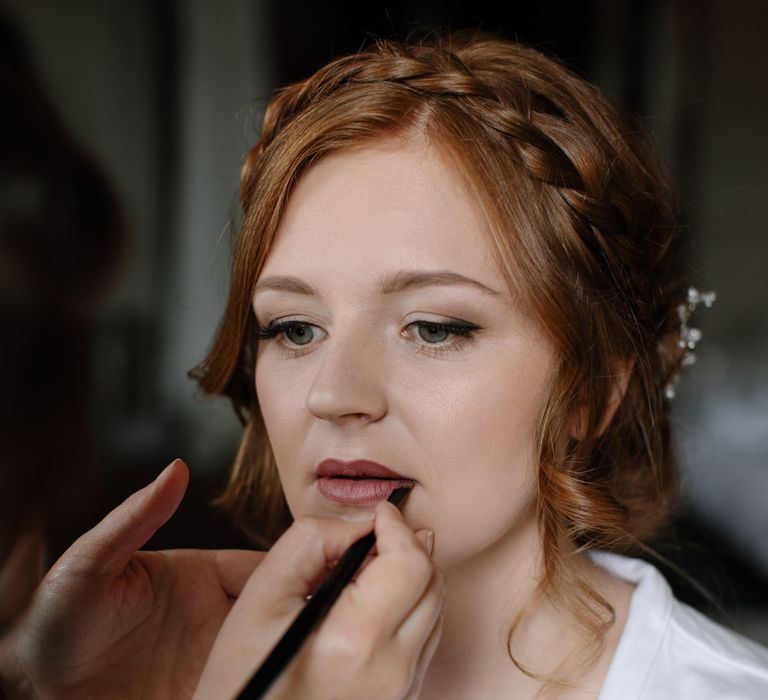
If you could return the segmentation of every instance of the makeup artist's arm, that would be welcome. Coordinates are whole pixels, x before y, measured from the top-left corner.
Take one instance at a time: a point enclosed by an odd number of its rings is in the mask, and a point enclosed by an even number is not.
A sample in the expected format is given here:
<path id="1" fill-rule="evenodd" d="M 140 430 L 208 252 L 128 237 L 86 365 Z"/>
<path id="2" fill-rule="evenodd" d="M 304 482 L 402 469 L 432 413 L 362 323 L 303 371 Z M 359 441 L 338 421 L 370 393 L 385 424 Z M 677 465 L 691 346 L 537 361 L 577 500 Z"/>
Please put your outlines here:
<path id="1" fill-rule="evenodd" d="M 417 697 L 423 674 L 434 652 L 442 630 L 443 578 L 427 552 L 425 531 L 414 535 L 395 506 L 383 501 L 374 511 L 378 553 L 344 591 L 323 622 L 266 696 L 271 700 L 314 700 L 401 699 Z M 332 562 L 356 539 L 373 528 L 373 520 L 366 527 L 332 518 L 299 518 L 277 542 L 249 580 L 218 635 L 195 695 L 195 700 L 209 700 L 234 697 L 306 603 L 305 598 L 326 574 Z"/>
<path id="2" fill-rule="evenodd" d="M 136 552 L 174 512 L 182 498 L 188 479 L 187 466 L 177 459 L 152 484 L 134 494 L 73 545 L 46 575 L 22 621 L 0 642 L 0 678 L 9 698 L 54 698 L 63 700 L 88 698 L 185 698 L 192 694 L 217 633 L 232 604 L 263 554 L 245 551 L 180 550 L 161 552 Z"/>

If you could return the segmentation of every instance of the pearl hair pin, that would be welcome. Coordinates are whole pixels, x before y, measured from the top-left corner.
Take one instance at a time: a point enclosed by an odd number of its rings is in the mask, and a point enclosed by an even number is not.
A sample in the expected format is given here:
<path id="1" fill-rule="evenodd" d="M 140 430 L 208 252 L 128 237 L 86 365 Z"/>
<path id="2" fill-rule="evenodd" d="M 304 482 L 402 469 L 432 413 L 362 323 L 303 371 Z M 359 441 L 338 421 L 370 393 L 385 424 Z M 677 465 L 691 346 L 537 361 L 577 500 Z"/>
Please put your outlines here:
<path id="1" fill-rule="evenodd" d="M 690 318 L 700 304 L 707 308 L 711 308 L 717 297 L 714 291 L 701 292 L 694 287 L 689 287 L 686 301 L 677 306 L 677 313 L 680 324 L 678 346 L 685 351 L 680 360 L 680 367 L 687 367 L 696 363 L 697 358 L 694 352 L 696 346 L 703 336 L 700 329 L 689 325 Z M 665 397 L 670 400 L 676 396 L 676 386 L 679 380 L 679 372 L 677 372 L 667 384 L 664 390 Z"/>

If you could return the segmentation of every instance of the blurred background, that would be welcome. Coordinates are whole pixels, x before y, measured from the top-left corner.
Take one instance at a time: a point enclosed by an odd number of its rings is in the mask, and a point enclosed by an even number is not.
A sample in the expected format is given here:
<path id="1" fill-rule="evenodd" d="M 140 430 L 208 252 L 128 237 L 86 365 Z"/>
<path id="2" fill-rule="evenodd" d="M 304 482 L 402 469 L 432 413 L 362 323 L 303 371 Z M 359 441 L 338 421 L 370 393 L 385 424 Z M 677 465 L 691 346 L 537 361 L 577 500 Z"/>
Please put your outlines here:
<path id="1" fill-rule="evenodd" d="M 125 496 L 151 479 L 176 456 L 185 457 L 194 472 L 189 495 L 178 514 L 153 540 L 152 547 L 243 545 L 225 517 L 207 505 L 225 478 L 238 441 L 239 426 L 227 403 L 200 399 L 185 373 L 203 358 L 225 303 L 230 247 L 230 217 L 236 210 L 239 164 L 257 136 L 261 112 L 275 87 L 306 76 L 333 56 L 358 49 L 373 37 L 422 36 L 425 28 L 479 27 L 518 39 L 557 56 L 643 118 L 668 164 L 694 238 L 692 279 L 700 288 L 717 290 L 717 305 L 693 320 L 704 331 L 698 361 L 678 386 L 676 425 L 686 496 L 678 519 L 658 547 L 671 563 L 665 570 L 681 598 L 768 644 L 768 129 L 768 3 L 745 0 L 602 0 L 533 2 L 335 2 L 260 0 L 5 0 L 0 3 L 3 131 L 0 158 L 0 302 L 8 320 L 2 331 L 2 409 L 6 470 L 22 485 L 14 491 L 0 484 L 0 510 L 11 514 L 19 492 L 48 494 L 37 506 L 45 515 L 24 525 L 47 533 L 48 549 L 35 555 L 48 562 Z M 53 208 L 41 181 L 90 193 L 79 204 L 71 191 Z M 40 320 L 31 337 L 17 324 Z M 679 565 L 705 592 L 674 570 Z"/>

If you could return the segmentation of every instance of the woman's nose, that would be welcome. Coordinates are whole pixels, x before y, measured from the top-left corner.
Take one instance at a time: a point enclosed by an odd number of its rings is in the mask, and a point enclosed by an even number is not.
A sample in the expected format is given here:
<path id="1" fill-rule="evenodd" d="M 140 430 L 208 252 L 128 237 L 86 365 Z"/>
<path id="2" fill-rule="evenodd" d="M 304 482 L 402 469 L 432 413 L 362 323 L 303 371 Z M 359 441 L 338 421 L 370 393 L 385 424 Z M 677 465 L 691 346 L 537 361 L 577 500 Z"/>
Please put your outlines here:
<path id="1" fill-rule="evenodd" d="M 360 420 L 366 423 L 379 420 L 388 412 L 385 387 L 384 366 L 377 343 L 360 343 L 358 333 L 346 338 L 337 335 L 327 341 L 322 360 L 308 392 L 306 402 L 307 409 L 318 418 L 331 421 L 344 422 Z"/>

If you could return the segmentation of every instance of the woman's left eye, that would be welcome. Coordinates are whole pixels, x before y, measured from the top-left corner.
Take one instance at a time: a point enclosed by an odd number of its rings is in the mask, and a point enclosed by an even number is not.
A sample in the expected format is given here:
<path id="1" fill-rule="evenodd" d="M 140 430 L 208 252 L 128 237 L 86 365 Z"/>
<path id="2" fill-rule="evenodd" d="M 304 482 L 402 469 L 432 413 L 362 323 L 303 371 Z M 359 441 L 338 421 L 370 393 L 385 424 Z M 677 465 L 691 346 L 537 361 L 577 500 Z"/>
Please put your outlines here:
<path id="1" fill-rule="evenodd" d="M 459 338 L 471 338 L 480 327 L 474 324 L 466 322 L 441 322 L 421 320 L 410 323 L 408 327 L 414 326 L 419 338 L 427 344 L 439 346 L 450 345 L 455 345 L 458 341 L 454 339 L 453 343 L 446 343 L 452 336 Z"/>

